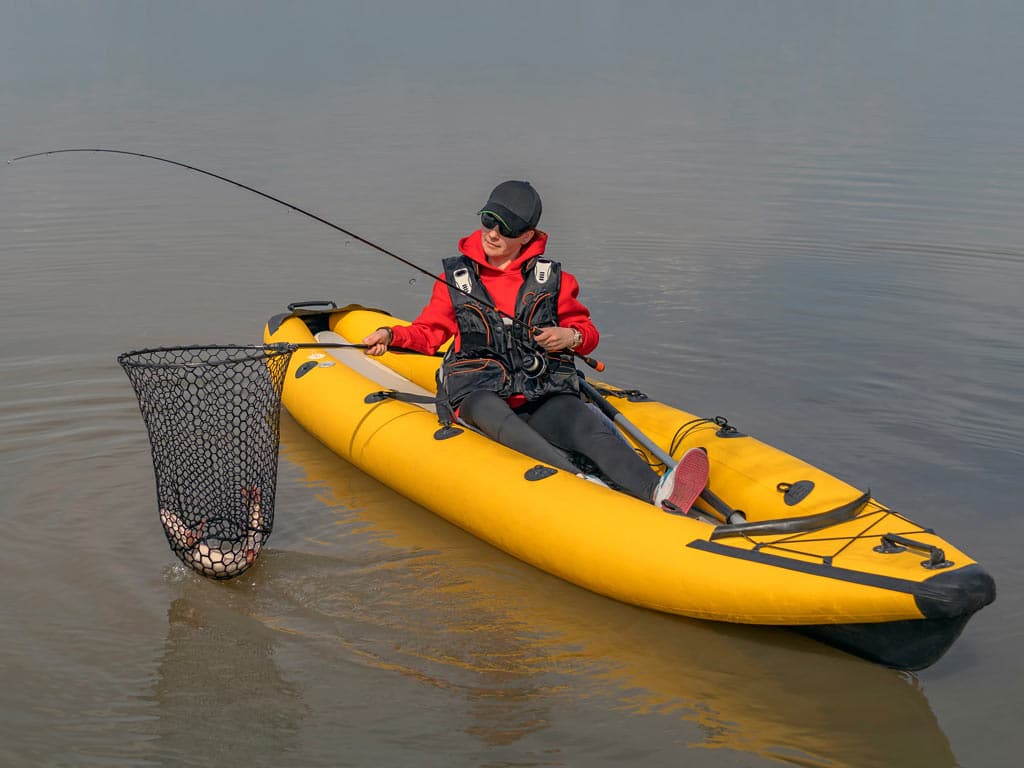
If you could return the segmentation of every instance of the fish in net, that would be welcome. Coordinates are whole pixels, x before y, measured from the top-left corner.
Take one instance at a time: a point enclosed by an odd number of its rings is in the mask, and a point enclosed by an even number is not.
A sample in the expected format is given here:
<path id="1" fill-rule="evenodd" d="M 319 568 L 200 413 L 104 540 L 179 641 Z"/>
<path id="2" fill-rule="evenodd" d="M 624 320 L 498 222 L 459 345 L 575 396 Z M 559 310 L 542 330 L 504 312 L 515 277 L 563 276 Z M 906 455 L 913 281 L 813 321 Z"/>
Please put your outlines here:
<path id="1" fill-rule="evenodd" d="M 280 433 L 281 391 L 294 345 L 241 346 L 222 345 L 153 348 L 127 352 L 117 358 L 132 384 L 149 437 L 155 475 L 159 518 L 172 551 L 186 564 L 203 575 L 216 579 L 229 579 L 246 571 L 256 560 L 272 531 Z"/>

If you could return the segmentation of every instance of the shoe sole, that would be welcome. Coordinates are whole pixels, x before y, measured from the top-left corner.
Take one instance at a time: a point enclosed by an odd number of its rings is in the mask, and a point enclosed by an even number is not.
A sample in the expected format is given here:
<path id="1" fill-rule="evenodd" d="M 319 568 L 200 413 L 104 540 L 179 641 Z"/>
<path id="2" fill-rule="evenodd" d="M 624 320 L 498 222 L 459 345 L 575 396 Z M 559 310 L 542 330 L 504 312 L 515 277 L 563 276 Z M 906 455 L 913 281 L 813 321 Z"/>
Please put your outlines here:
<path id="1" fill-rule="evenodd" d="M 681 458 L 674 479 L 674 486 L 667 500 L 681 510 L 684 514 L 688 512 L 707 484 L 709 472 L 709 463 L 706 453 L 698 448 L 688 450 Z"/>

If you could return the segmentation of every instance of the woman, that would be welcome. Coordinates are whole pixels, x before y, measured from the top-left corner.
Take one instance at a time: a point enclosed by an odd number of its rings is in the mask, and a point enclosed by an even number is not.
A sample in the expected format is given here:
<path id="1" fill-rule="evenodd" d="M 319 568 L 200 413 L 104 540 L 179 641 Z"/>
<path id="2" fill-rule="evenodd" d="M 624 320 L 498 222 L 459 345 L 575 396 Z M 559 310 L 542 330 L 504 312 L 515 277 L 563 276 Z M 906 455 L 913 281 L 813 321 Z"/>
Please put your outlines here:
<path id="1" fill-rule="evenodd" d="M 527 181 L 506 181 L 496 187 L 479 213 L 482 227 L 459 241 L 459 256 L 444 259 L 444 280 L 435 284 L 430 302 L 411 325 L 379 328 L 364 339 L 367 355 L 382 355 L 390 344 L 431 355 L 453 335 L 456 340 L 442 362 L 438 389 L 439 403 L 447 402 L 461 419 L 494 440 L 548 464 L 577 473 L 562 451 L 584 455 L 614 484 L 635 497 L 661 505 L 665 500 L 686 513 L 706 484 L 708 471 L 707 454 L 697 449 L 686 452 L 675 469 L 660 478 L 621 437 L 615 426 L 580 399 L 574 354 L 589 354 L 598 345 L 599 335 L 586 306 L 578 300 L 579 284 L 574 276 L 561 270 L 560 264 L 544 257 L 548 235 L 536 228 L 542 211 L 540 196 Z"/>

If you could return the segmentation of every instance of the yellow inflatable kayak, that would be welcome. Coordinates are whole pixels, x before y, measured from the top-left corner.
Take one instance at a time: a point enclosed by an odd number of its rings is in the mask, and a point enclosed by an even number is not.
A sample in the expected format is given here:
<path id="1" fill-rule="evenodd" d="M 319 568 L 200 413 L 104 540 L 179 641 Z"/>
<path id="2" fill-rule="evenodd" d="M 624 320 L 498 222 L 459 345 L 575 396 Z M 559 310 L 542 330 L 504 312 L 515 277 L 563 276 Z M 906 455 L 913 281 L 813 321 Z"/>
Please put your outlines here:
<path id="1" fill-rule="evenodd" d="M 697 446 L 706 450 L 711 465 L 708 492 L 689 516 L 674 515 L 584 477 L 542 465 L 463 426 L 441 426 L 430 404 L 439 358 L 390 352 L 379 358 L 367 358 L 359 348 L 301 348 L 293 354 L 283 392 L 283 404 L 297 422 L 342 458 L 426 508 L 519 559 L 594 592 L 645 608 L 706 620 L 791 627 L 859 656 L 899 669 L 921 669 L 935 662 L 953 644 L 972 614 L 995 599 L 995 582 L 975 561 L 936 534 L 875 500 L 867 489 L 856 488 L 811 465 L 740 432 L 720 419 L 705 419 L 628 390 L 592 381 L 608 415 L 628 427 L 626 437 L 653 465 Z M 296 305 L 269 320 L 263 338 L 269 344 L 356 343 L 379 326 L 402 323 L 381 310 L 329 304 L 312 309 Z"/>

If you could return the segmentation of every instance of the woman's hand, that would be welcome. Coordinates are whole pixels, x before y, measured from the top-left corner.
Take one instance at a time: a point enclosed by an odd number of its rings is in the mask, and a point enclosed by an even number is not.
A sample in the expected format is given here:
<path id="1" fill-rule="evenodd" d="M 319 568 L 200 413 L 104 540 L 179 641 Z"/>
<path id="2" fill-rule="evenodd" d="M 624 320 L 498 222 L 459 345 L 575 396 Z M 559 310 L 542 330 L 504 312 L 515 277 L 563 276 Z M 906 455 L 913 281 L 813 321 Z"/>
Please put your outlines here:
<path id="1" fill-rule="evenodd" d="M 363 339 L 363 343 L 367 345 L 364 354 L 375 356 L 379 356 L 385 353 L 393 338 L 393 333 L 389 328 L 383 327 L 378 329 Z"/>
<path id="2" fill-rule="evenodd" d="M 576 347 L 582 339 L 581 335 L 575 329 L 556 326 L 541 329 L 534 335 L 534 341 L 547 352 L 555 352 Z"/>

